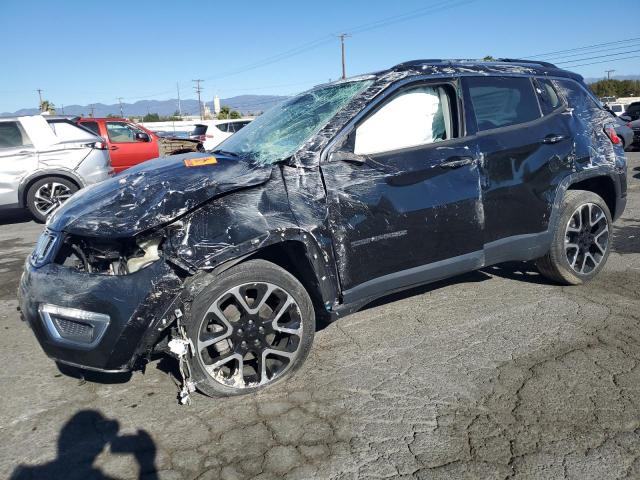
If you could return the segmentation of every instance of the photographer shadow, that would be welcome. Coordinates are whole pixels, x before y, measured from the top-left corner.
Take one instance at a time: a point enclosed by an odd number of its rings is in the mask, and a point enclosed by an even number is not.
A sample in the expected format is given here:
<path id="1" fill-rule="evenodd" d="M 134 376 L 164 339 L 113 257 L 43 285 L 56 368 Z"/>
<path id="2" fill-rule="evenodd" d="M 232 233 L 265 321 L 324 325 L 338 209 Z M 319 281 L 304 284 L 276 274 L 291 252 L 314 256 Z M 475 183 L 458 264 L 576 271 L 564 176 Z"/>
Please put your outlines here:
<path id="1" fill-rule="evenodd" d="M 73 415 L 60 431 L 57 447 L 57 458 L 50 462 L 40 465 L 20 465 L 12 472 L 11 480 L 60 479 L 70 480 L 75 479 L 88 479 L 97 480 L 114 478 L 105 474 L 98 468 L 93 465 L 98 456 L 109 445 L 111 454 L 124 454 L 133 455 L 139 467 L 139 476 L 151 480 L 157 479 L 155 460 L 156 456 L 156 446 L 149 434 L 143 430 L 138 430 L 136 434 L 122 436 L 118 435 L 120 428 L 119 421 L 105 418 L 100 412 L 93 410 L 82 410 Z"/>

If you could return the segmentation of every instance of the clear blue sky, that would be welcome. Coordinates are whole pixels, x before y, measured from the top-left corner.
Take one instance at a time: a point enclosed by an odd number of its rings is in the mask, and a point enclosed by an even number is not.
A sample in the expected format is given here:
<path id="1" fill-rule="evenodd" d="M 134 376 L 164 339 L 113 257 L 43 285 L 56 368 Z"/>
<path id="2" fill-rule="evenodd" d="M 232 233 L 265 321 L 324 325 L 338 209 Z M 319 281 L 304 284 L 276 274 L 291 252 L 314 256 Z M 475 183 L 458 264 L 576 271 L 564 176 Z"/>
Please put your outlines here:
<path id="1" fill-rule="evenodd" d="M 242 1 L 86 1 L 57 1 L 1 0 L 0 5 L 0 29 L 4 41 L 1 51 L 0 112 L 38 106 L 36 88 L 44 89 L 44 97 L 56 104 L 116 103 L 118 95 L 130 103 L 143 98 L 156 99 L 175 98 L 176 81 L 180 83 L 183 98 L 194 98 L 191 79 L 204 78 L 204 98 L 209 101 L 216 92 L 223 98 L 240 94 L 289 94 L 340 76 L 340 42 L 329 35 L 341 32 L 358 31 L 357 27 L 388 19 L 388 23 L 360 31 L 347 40 L 347 73 L 351 75 L 384 68 L 405 60 L 420 58 L 477 58 L 485 55 L 518 57 L 640 37 L 640 1 L 630 0 L 617 3 L 615 9 L 601 0 L 474 0 L 427 1 L 409 0 L 391 2 L 387 0 L 306 2 L 302 0 Z M 617 74 L 640 74 L 640 58 L 621 60 L 602 58 L 583 62 L 608 62 L 573 69 L 587 77 L 601 77 L 605 69 L 615 69 Z M 305 45 L 316 47 L 296 55 L 248 70 L 244 68 Z M 585 56 L 589 57 L 640 49 L 640 41 Z M 397 16 L 431 5 L 447 5 L 439 11 L 413 13 L 399 22 Z"/>

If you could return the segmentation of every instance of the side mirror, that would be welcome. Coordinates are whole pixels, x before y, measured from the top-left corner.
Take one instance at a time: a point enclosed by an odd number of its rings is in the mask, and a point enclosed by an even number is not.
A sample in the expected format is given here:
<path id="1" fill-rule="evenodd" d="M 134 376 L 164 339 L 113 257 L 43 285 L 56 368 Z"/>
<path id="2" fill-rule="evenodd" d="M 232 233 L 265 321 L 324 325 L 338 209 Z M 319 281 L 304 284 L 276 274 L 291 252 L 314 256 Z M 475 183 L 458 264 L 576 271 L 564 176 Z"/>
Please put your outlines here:
<path id="1" fill-rule="evenodd" d="M 150 137 L 147 133 L 139 132 L 135 134 L 135 137 L 136 141 L 147 142 L 148 142 L 152 139 Z"/>
<path id="2" fill-rule="evenodd" d="M 366 161 L 366 157 L 359 155 L 346 151 L 339 150 L 331 153 L 329 157 L 329 161 L 342 161 L 359 165 L 363 165 Z"/>

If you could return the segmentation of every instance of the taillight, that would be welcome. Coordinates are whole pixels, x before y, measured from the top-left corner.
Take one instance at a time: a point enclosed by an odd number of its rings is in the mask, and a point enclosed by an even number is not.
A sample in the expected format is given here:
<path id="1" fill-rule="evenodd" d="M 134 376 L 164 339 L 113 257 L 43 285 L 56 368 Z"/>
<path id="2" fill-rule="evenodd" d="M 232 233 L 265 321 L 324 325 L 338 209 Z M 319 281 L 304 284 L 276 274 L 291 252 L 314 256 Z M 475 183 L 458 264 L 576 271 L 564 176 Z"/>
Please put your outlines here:
<path id="1" fill-rule="evenodd" d="M 621 144 L 621 140 L 618 136 L 615 130 L 612 126 L 604 126 L 604 131 L 614 145 L 616 145 Z"/>

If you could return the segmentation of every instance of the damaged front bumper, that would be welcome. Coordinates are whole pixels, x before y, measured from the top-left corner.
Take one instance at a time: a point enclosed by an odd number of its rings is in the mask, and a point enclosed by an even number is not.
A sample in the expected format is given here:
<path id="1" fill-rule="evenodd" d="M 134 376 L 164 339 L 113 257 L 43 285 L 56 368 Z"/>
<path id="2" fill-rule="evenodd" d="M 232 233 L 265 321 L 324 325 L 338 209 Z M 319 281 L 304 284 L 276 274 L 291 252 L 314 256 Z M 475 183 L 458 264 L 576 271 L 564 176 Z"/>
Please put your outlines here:
<path id="1" fill-rule="evenodd" d="M 165 315 L 182 289 L 182 281 L 164 261 L 160 260 L 131 274 L 123 275 L 107 275 L 83 272 L 55 263 L 48 263 L 36 267 L 30 256 L 26 262 L 18 293 L 20 308 L 23 319 L 29 323 L 45 353 L 56 361 L 94 370 L 118 372 L 134 369 L 139 359 L 148 353 L 166 325 Z"/>

